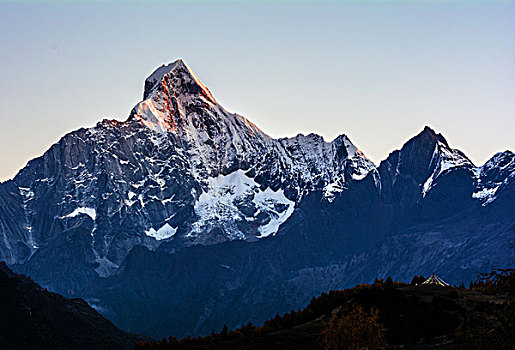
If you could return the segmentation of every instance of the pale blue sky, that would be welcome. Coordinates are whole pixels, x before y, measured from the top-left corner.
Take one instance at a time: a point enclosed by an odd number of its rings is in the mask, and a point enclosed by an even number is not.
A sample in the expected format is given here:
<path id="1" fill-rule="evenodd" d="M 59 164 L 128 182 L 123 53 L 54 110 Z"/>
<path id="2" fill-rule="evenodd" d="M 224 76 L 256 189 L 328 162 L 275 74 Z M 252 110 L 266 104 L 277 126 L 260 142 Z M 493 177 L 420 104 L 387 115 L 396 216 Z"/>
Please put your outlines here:
<path id="1" fill-rule="evenodd" d="M 273 137 L 293 136 L 299 133 L 318 132 L 329 141 L 343 132 L 377 164 L 396 148 L 427 125 L 444 134 L 452 146 L 461 149 L 477 164 L 481 164 L 496 152 L 515 148 L 515 1 L 431 1 L 357 2 L 285 1 L 281 3 L 244 1 L 228 2 L 203 1 L 187 2 L 73 3 L 67 2 L 46 3 L 0 3 L 0 180 L 10 178 L 30 159 L 41 154 L 64 134 L 80 127 L 93 125 L 103 118 L 126 119 L 131 109 L 142 98 L 144 78 L 160 65 L 183 57 L 226 109 L 243 114 Z"/>

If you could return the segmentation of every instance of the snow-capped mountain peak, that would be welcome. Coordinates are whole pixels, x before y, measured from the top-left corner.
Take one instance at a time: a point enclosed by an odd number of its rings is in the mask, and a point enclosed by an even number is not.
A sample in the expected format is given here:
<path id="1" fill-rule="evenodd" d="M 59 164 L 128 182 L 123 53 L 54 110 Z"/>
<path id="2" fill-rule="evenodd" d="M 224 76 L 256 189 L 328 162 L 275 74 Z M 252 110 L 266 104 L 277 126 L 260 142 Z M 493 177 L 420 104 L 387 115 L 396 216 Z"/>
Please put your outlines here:
<path id="1" fill-rule="evenodd" d="M 502 176 L 503 173 L 505 177 L 515 171 L 515 153 L 508 150 L 506 151 L 497 153 L 482 166 L 483 171 L 488 172 L 493 171 Z"/>
<path id="2" fill-rule="evenodd" d="M 104 121 L 89 129 L 80 129 L 65 136 L 42 156 L 30 162 L 0 193 L 0 208 L 14 208 L 13 222 L 0 227 L 5 244 L 0 242 L 0 257 L 13 262 L 22 263 L 50 248 L 54 238 L 82 237 L 79 244 L 85 260 L 94 262 L 98 275 L 106 276 L 114 272 L 134 246 L 141 245 L 153 250 L 173 251 L 197 244 L 208 245 L 231 240 L 253 241 L 278 234 L 285 223 L 299 211 L 304 200 L 312 200 L 320 196 L 324 205 L 336 205 L 347 196 L 355 196 L 357 189 L 365 189 L 387 201 L 394 203 L 403 199 L 405 188 L 411 188 L 419 196 L 424 184 L 424 195 L 435 186 L 437 178 L 457 167 L 473 167 L 472 163 L 459 151 L 451 149 L 443 137 L 427 127 L 377 167 L 343 134 L 329 143 L 317 134 L 299 135 L 291 138 L 273 139 L 244 117 L 227 111 L 214 98 L 207 88 L 181 59 L 154 70 L 145 83 L 144 100 L 137 104 L 126 121 Z M 483 179 L 484 186 L 477 189 L 492 192 L 499 180 Z M 493 169 L 504 163 L 508 155 L 491 162 Z"/>
<path id="3" fill-rule="evenodd" d="M 144 99 L 145 100 L 150 97 L 152 93 L 160 86 L 164 87 L 165 92 L 171 86 L 166 86 L 172 84 L 174 88 L 183 93 L 199 94 L 203 96 L 211 102 L 216 104 L 216 101 L 209 90 L 201 81 L 187 64 L 182 59 L 178 59 L 171 63 L 162 65 L 158 68 L 145 80 Z"/>
<path id="4" fill-rule="evenodd" d="M 508 150 L 506 151 L 497 153 L 482 166 L 478 168 L 476 172 L 477 176 L 477 189 L 472 195 L 472 197 L 481 201 L 483 206 L 485 206 L 493 202 L 497 197 L 497 193 L 510 184 L 515 178 L 515 154 Z"/>
<path id="5" fill-rule="evenodd" d="M 157 69 L 146 79 L 145 84 L 144 100 L 137 104 L 131 113 L 130 120 L 136 120 L 158 134 L 164 134 L 172 132 L 189 141 L 197 142 L 200 138 L 203 142 L 207 138 L 214 142 L 215 134 L 234 134 L 238 129 L 240 135 L 247 134 L 253 137 L 258 136 L 268 138 L 259 128 L 242 116 L 227 112 L 214 98 L 210 91 L 193 72 L 183 60 L 179 59 L 167 65 L 162 66 Z"/>
<path id="6" fill-rule="evenodd" d="M 116 305 L 121 299 L 146 304 L 149 295 L 162 295 L 163 312 L 143 318 L 152 324 L 171 325 L 162 315 L 176 315 L 177 322 L 185 323 L 184 305 L 205 311 L 190 329 L 207 326 L 202 320 L 213 320 L 213 315 L 234 314 L 233 320 L 249 320 L 238 301 L 249 301 L 248 310 L 264 310 L 262 300 L 278 300 L 284 307 L 291 299 L 303 304 L 296 291 L 308 288 L 310 294 L 395 273 L 403 278 L 439 267 L 453 273 L 484 271 L 510 261 L 508 248 L 513 235 L 515 192 L 515 155 L 509 151 L 497 154 L 482 167 L 475 167 L 463 153 L 450 147 L 444 137 L 427 127 L 376 167 L 344 134 L 329 142 L 316 133 L 274 140 L 243 116 L 226 111 L 182 59 L 156 69 L 145 81 L 144 100 L 137 104 L 126 121 L 104 120 L 92 128 L 81 128 L 64 136 L 40 157 L 32 160 L 11 180 L 0 183 L 0 258 L 32 275 L 49 287 L 72 293 L 95 290 L 107 291 L 104 310 L 142 322 Z M 233 240 L 262 241 L 250 244 L 229 243 Z M 189 248 L 195 245 L 218 247 Z"/>

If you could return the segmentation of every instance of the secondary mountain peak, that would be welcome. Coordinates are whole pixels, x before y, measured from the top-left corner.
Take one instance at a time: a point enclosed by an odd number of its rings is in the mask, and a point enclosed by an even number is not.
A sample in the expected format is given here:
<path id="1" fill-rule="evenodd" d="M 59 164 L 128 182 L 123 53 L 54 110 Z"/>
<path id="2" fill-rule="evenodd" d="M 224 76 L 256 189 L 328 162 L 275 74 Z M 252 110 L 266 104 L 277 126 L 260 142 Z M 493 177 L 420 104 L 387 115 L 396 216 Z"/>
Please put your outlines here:
<path id="1" fill-rule="evenodd" d="M 386 160 L 381 162 L 380 169 L 383 178 L 392 181 L 389 185 L 383 183 L 383 190 L 388 191 L 390 190 L 389 186 L 392 186 L 392 196 L 404 197 L 407 188 L 413 188 L 414 200 L 418 199 L 419 192 L 424 197 L 435 186 L 437 179 L 442 175 L 458 169 L 468 169 L 470 172 L 474 167 L 473 163 L 459 150 L 451 148 L 444 137 L 440 134 L 438 134 L 427 125 L 421 132 L 405 143 L 399 151 L 392 152 Z"/>
<path id="2" fill-rule="evenodd" d="M 430 144 L 433 148 L 435 144 L 439 142 L 448 147 L 449 146 L 446 140 L 441 133 L 436 133 L 431 127 L 427 126 L 425 126 L 423 130 L 418 134 L 414 137 L 413 136 L 412 140 L 418 140 L 423 144 Z"/>

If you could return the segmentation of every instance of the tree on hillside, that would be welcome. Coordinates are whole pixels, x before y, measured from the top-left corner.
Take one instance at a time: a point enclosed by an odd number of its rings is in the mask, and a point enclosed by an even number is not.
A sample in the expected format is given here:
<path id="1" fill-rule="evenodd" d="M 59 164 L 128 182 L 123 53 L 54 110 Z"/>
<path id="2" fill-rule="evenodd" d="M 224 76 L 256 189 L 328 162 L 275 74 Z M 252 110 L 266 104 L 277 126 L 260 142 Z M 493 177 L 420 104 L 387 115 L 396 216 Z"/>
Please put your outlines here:
<path id="1" fill-rule="evenodd" d="M 411 282 L 411 285 L 419 285 L 423 283 L 426 279 L 424 276 L 420 275 L 421 276 L 415 275 L 417 276 L 414 276 Z"/>
<path id="2" fill-rule="evenodd" d="M 322 344 L 326 350 L 338 350 L 347 349 L 351 350 L 366 349 L 377 349 L 385 346 L 384 334 L 386 330 L 384 326 L 379 322 L 379 314 L 377 310 L 372 308 L 368 314 L 361 305 L 359 305 L 339 310 L 333 313 L 331 318 L 326 327 L 322 333 Z"/>
<path id="3" fill-rule="evenodd" d="M 490 305 L 484 305 L 477 310 L 472 308 L 462 320 L 456 331 L 458 343 L 460 349 L 515 349 L 515 313 L 515 269 L 495 269 L 489 273 L 481 274 L 479 279 L 475 283 L 471 283 L 471 289 L 487 295 L 505 295 L 506 299 L 502 310 L 496 310 Z M 491 309 L 487 313 L 487 308 Z"/>
<path id="4" fill-rule="evenodd" d="M 226 337 L 228 333 L 229 330 L 226 324 L 224 324 L 223 328 L 220 334 L 222 337 Z"/>

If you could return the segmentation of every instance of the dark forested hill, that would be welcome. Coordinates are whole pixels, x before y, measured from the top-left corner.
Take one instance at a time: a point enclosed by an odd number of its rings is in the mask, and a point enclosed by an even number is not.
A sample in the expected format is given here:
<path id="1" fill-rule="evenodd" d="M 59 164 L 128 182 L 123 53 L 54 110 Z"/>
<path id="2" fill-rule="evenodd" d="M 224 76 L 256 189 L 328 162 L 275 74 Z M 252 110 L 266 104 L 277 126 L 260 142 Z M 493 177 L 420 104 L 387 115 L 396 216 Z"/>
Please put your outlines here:
<path id="1" fill-rule="evenodd" d="M 28 278 L 14 273 L 2 262 L 0 268 L 0 348 L 5 350 L 12 349 L 64 349 L 68 350 L 77 349 L 128 349 L 133 347 L 136 342 L 145 339 L 144 337 L 132 335 L 122 331 L 100 315 L 83 300 L 79 299 L 68 299 L 40 287 Z"/>
<path id="2" fill-rule="evenodd" d="M 293 349 L 297 350 L 310 349 L 373 349 L 377 348 L 398 349 L 515 349 L 515 307 L 513 303 L 515 288 L 515 274 L 511 271 L 494 271 L 491 275 L 472 285 L 470 289 L 416 284 L 424 279 L 416 276 L 411 284 L 390 281 L 377 281 L 372 285 L 365 284 L 349 289 L 324 293 L 319 298 L 313 298 L 307 308 L 271 318 L 260 328 L 250 323 L 230 332 L 226 327 L 205 337 L 177 339 L 173 337 L 157 342 L 138 343 L 135 350 L 162 350 L 223 349 L 254 350 L 263 349 L 276 350 Z"/>

